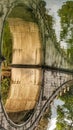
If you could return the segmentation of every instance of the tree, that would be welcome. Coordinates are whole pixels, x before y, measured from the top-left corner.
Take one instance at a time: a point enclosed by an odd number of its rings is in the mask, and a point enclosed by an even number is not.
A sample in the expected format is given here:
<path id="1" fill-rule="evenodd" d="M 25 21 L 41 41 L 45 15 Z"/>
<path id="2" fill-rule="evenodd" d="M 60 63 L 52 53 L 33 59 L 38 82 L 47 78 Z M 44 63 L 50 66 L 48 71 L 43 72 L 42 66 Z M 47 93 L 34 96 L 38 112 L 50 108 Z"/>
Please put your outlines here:
<path id="1" fill-rule="evenodd" d="M 68 2 L 64 3 L 61 9 L 59 9 L 58 14 L 60 16 L 61 20 L 61 28 L 60 37 L 61 41 L 65 41 L 67 44 L 67 54 L 73 64 L 73 1 L 66 1 Z"/>

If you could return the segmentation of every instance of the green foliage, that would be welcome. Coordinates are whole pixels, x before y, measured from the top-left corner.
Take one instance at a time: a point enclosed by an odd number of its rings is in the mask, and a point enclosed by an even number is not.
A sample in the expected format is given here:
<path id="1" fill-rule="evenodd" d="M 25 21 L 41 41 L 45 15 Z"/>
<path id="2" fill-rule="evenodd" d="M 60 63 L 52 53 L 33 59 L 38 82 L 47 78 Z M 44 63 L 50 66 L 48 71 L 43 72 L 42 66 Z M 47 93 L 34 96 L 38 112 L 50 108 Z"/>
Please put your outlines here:
<path id="1" fill-rule="evenodd" d="M 20 4 L 18 5 L 14 8 L 13 9 L 10 14 L 9 17 L 10 18 L 20 18 L 26 21 L 34 22 L 38 22 L 37 21 L 34 17 L 32 9 L 27 7 L 28 6 L 22 5 L 24 4 Z"/>
<path id="2" fill-rule="evenodd" d="M 64 4 L 63 5 L 61 9 L 60 9 L 58 13 L 61 18 L 61 28 L 62 26 L 61 30 L 62 28 L 61 33 L 61 38 L 64 39 L 62 38 L 66 39 L 64 38 L 68 35 L 68 31 L 70 31 L 71 31 L 73 22 L 73 12 L 72 14 L 73 10 L 73 1 L 68 1 Z M 70 29 L 71 30 L 69 30 L 69 29 Z"/>
<path id="3" fill-rule="evenodd" d="M 62 123 L 57 123 L 57 128 L 54 130 L 66 130 L 65 127 L 64 123 L 60 122 Z"/>
<path id="4" fill-rule="evenodd" d="M 58 106 L 57 111 L 58 116 L 57 117 L 57 121 L 56 126 L 57 124 L 56 130 L 63 130 L 61 129 L 66 130 L 73 130 L 72 128 L 73 122 L 73 85 L 72 85 L 69 92 L 68 92 L 61 97 L 60 96 L 61 100 L 63 100 L 65 104 L 62 106 Z M 66 120 L 72 121 L 69 123 L 67 121 Z"/>
<path id="5" fill-rule="evenodd" d="M 59 105 L 57 111 L 58 115 L 58 119 L 59 117 L 62 118 L 64 117 L 64 113 L 61 107 Z"/>
<path id="6" fill-rule="evenodd" d="M 2 51 L 3 54 L 6 59 L 5 63 L 7 64 L 7 65 L 11 63 L 12 59 L 12 37 L 10 32 L 10 28 L 9 27 L 8 22 L 6 22 L 4 28 L 3 42 L 3 46 Z"/>
<path id="7" fill-rule="evenodd" d="M 9 89 L 10 85 L 10 78 L 4 78 L 1 82 L 1 91 L 3 103 L 5 104 L 6 100 L 8 96 Z"/>
<path id="8" fill-rule="evenodd" d="M 64 3 L 61 9 L 59 9 L 58 13 L 61 19 L 61 29 L 60 36 L 61 40 L 64 40 L 67 44 L 67 49 L 68 47 L 67 54 L 67 55 L 70 59 L 73 64 L 73 1 L 66 1 L 68 2 Z"/>

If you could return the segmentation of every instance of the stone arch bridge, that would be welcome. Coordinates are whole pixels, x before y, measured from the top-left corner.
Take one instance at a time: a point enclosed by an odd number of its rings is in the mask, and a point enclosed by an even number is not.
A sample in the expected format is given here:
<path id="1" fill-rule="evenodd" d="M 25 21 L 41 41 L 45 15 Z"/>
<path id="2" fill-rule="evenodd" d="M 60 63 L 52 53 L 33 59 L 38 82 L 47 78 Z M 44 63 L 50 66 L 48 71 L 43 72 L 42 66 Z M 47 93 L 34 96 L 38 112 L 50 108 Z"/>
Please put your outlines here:
<path id="1" fill-rule="evenodd" d="M 46 10 L 45 5 L 44 5 L 42 0 L 6 0 L 0 0 L 0 64 L 2 63 L 4 59 L 2 55 L 2 45 L 3 33 L 5 22 L 8 19 L 10 30 L 12 34 L 13 40 L 13 47 L 12 64 L 10 64 L 11 70 L 11 76 L 12 76 L 10 96 L 11 97 L 7 98 L 6 106 L 4 107 L 2 100 L 1 91 L 0 94 L 0 129 L 11 130 L 34 130 L 36 127 L 43 114 L 50 105 L 53 100 L 60 94 L 63 92 L 68 91 L 70 86 L 73 84 L 73 67 L 71 63 L 67 58 L 63 51 L 58 45 L 54 37 L 52 30 L 50 30 L 50 26 L 48 24 L 48 20 L 46 16 Z M 9 13 L 10 13 L 15 6 L 19 5 L 20 4 L 24 4 L 27 9 L 32 11 L 34 18 L 38 21 L 37 24 L 33 21 L 33 22 L 29 21 L 29 22 L 24 20 L 24 21 L 20 18 L 8 18 Z M 34 110 L 29 118 L 21 124 L 17 124 L 12 121 L 8 116 L 6 111 L 13 111 L 21 109 L 21 108 L 27 110 L 27 108 L 34 108 Z M 25 86 L 27 81 L 28 83 L 27 87 L 23 88 L 24 89 L 19 88 L 20 92 L 19 93 L 24 96 L 23 97 L 24 101 L 22 101 L 24 107 L 22 108 L 20 104 L 19 100 L 14 103 L 12 99 L 12 101 L 15 105 L 16 103 L 19 104 L 19 108 L 17 105 L 15 108 L 11 104 L 11 99 L 19 96 L 17 92 L 18 89 L 14 88 L 17 87 L 21 86 L 25 84 Z M 25 104 L 25 99 L 28 100 Z M 14 91 L 16 91 L 16 94 L 14 94 Z M 30 90 L 28 94 L 28 89 Z M 24 93 L 21 92 L 24 90 Z M 31 93 L 32 91 L 32 95 L 31 97 Z"/>

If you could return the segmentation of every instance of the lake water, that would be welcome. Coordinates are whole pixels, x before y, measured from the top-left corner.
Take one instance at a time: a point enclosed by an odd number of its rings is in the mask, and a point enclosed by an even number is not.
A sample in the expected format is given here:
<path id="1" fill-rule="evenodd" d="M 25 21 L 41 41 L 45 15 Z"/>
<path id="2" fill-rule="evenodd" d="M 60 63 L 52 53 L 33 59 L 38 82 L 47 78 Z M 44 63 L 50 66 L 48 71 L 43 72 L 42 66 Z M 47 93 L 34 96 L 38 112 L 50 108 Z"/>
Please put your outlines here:
<path id="1" fill-rule="evenodd" d="M 52 113 L 51 118 L 49 122 L 47 130 L 54 130 L 56 127 L 57 115 L 57 106 L 60 105 L 60 106 L 64 104 L 64 102 L 63 101 L 59 99 L 55 99 L 52 105 L 51 106 Z"/>

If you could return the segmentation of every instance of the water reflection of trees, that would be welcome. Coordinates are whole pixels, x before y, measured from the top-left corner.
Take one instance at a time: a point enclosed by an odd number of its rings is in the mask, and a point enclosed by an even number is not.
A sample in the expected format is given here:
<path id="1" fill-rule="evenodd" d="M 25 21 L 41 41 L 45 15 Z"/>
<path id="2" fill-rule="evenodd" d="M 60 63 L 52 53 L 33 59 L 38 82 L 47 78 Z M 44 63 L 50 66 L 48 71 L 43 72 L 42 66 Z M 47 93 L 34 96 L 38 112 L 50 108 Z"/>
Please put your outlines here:
<path id="1" fill-rule="evenodd" d="M 7 99 L 10 86 L 10 77 L 4 77 L 1 82 L 1 86 L 2 90 L 1 88 L 2 99 L 4 104 L 6 103 L 6 99 Z"/>
<path id="2" fill-rule="evenodd" d="M 62 96 L 61 98 L 60 96 L 61 100 L 62 100 L 66 103 L 65 104 L 61 106 L 58 106 L 57 111 L 58 114 L 57 119 L 57 125 L 56 130 L 63 130 L 61 129 L 65 130 L 69 129 L 67 130 L 72 130 L 73 128 L 73 84 L 70 88 L 70 91 L 66 93 L 63 95 Z"/>
<path id="3" fill-rule="evenodd" d="M 50 107 L 47 109 L 46 110 L 38 125 L 39 126 L 35 129 L 38 130 L 47 130 L 48 125 L 50 117 L 51 117 L 51 107 Z"/>

